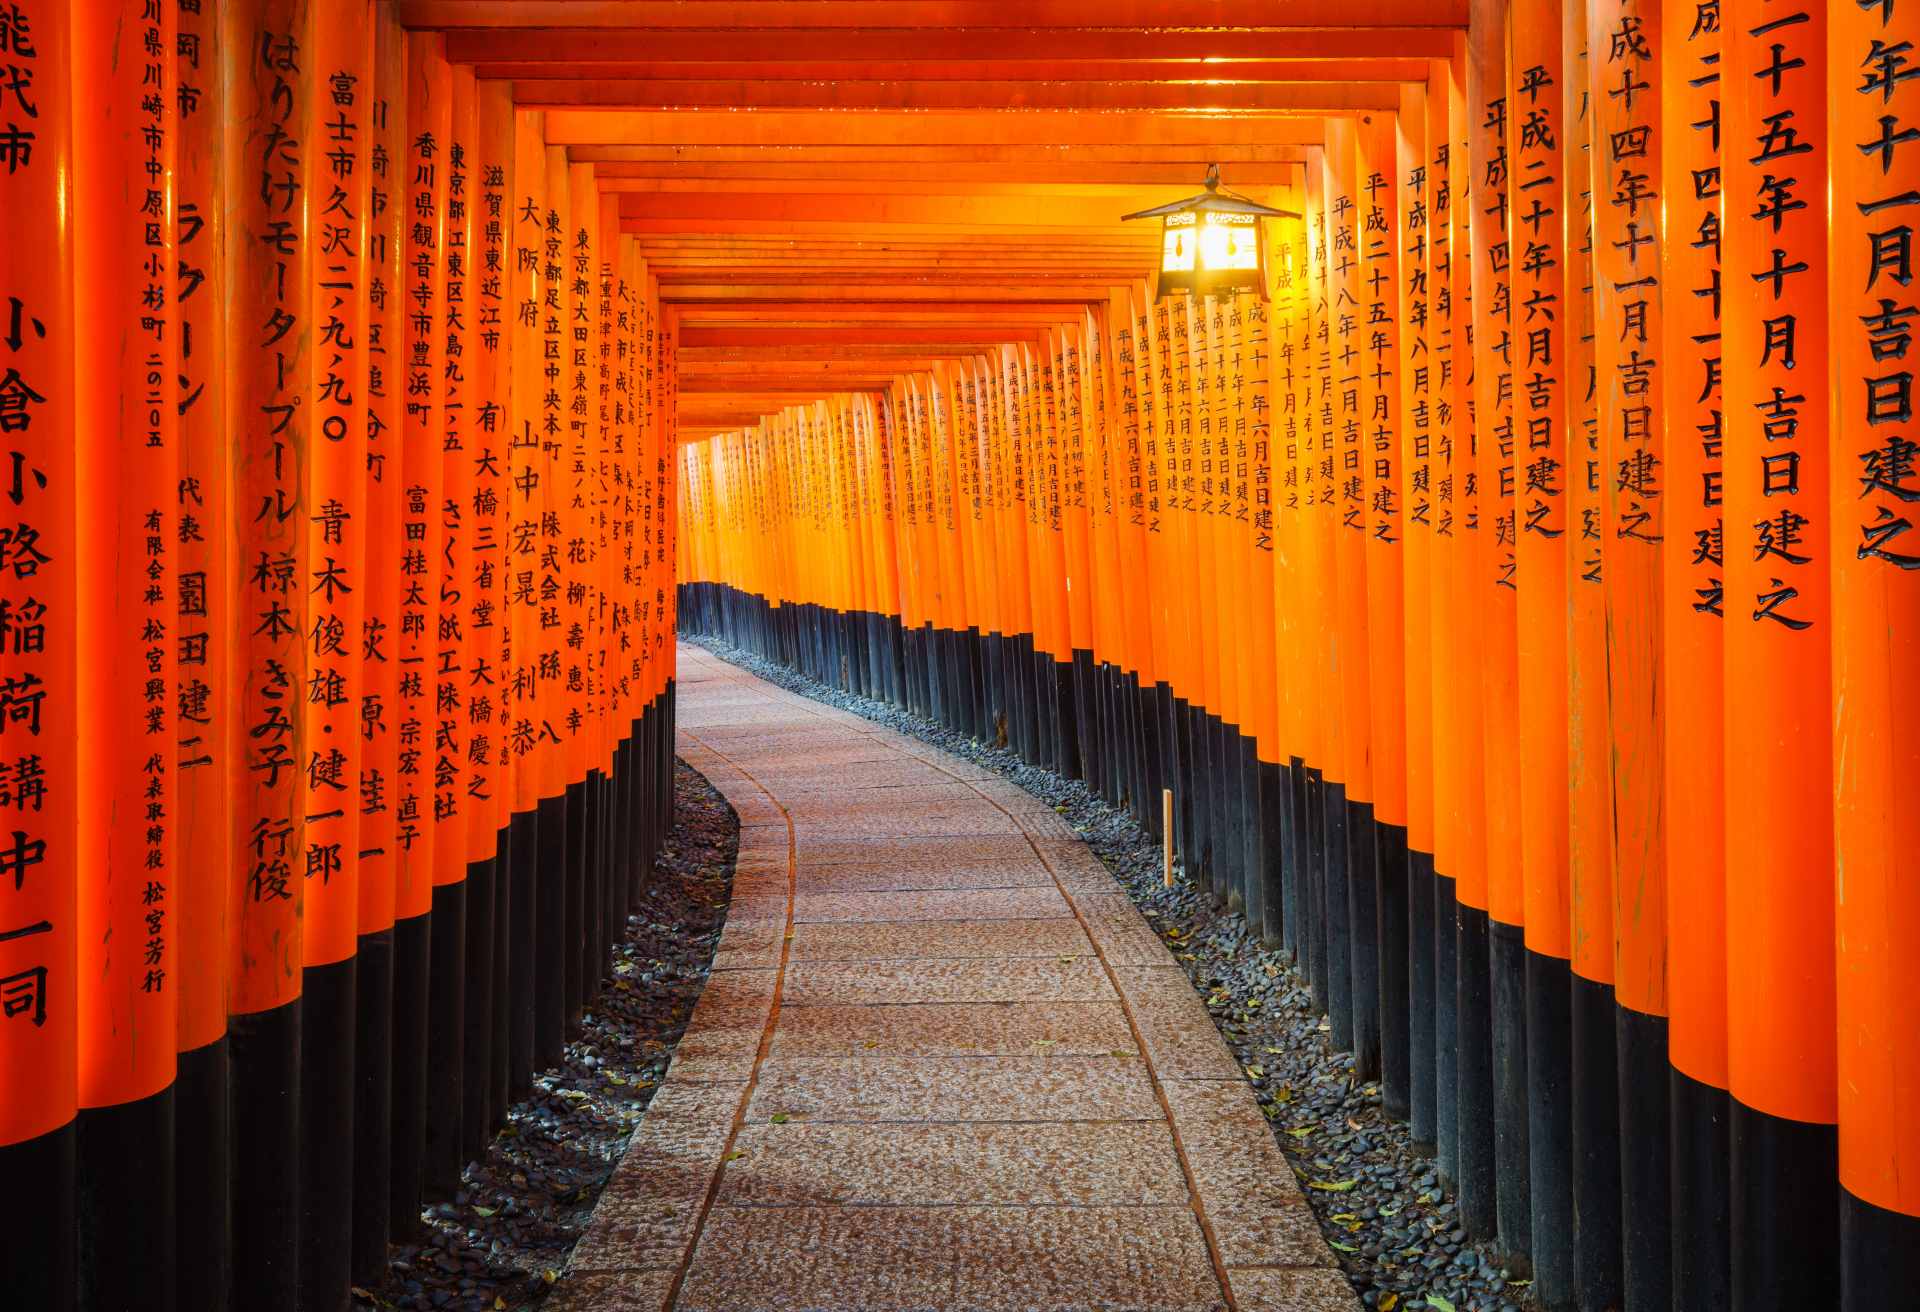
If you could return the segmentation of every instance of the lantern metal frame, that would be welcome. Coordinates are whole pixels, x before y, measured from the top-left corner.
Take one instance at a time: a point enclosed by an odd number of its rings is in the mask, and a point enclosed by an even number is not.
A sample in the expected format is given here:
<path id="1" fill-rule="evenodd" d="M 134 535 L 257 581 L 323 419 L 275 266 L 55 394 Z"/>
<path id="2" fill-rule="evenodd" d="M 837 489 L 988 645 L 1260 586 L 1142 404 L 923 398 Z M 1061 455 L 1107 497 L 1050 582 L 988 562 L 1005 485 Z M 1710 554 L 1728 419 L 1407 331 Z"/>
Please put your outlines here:
<path id="1" fill-rule="evenodd" d="M 1192 295 L 1230 294 L 1246 291 L 1268 298 L 1264 218 L 1301 218 L 1298 213 L 1266 206 L 1220 187 L 1218 164 L 1209 167 L 1204 192 L 1180 201 L 1123 215 L 1122 222 L 1153 218 L 1163 219 L 1163 238 L 1156 293 L 1158 299 L 1180 292 Z M 1252 250 L 1250 263 L 1233 254 L 1233 248 L 1247 244 L 1235 239 L 1242 233 L 1250 233 Z M 1209 263 L 1209 250 L 1217 244 L 1223 248 L 1218 254 L 1230 256 L 1234 262 Z M 1218 242 L 1208 240 L 1218 233 Z"/>

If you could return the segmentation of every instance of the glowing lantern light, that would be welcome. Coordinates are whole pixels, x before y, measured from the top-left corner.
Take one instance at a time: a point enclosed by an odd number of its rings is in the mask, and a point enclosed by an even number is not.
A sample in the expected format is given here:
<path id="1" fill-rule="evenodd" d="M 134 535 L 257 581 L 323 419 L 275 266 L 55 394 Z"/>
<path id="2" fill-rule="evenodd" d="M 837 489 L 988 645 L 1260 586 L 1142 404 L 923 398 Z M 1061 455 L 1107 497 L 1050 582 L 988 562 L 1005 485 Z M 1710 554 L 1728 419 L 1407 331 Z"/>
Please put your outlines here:
<path id="1" fill-rule="evenodd" d="M 1210 167 L 1203 193 L 1178 202 L 1125 215 L 1123 221 L 1158 217 L 1163 220 L 1163 241 L 1157 293 L 1162 298 L 1177 292 L 1212 296 L 1247 291 L 1266 297 L 1263 218 L 1299 218 L 1298 214 L 1268 207 L 1220 188 L 1218 165 Z"/>

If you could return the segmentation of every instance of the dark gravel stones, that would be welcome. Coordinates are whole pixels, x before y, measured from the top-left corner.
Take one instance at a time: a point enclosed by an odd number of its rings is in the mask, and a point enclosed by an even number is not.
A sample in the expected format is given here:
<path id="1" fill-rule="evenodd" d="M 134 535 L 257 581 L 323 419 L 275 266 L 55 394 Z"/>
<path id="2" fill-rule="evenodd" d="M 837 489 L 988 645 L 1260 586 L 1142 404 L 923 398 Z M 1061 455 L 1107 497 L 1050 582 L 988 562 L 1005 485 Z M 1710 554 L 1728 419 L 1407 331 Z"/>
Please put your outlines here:
<path id="1" fill-rule="evenodd" d="M 612 972 L 558 1068 L 537 1074 L 533 1095 L 514 1106 L 483 1160 L 467 1165 L 457 1196 L 426 1207 L 427 1237 L 420 1245 L 394 1246 L 387 1280 L 376 1289 L 354 1289 L 354 1312 L 374 1309 L 521 1312 L 544 1302 L 661 1081 L 709 973 L 730 896 L 739 825 L 729 806 L 699 773 L 676 761 L 675 824 L 620 943 L 614 946 Z"/>

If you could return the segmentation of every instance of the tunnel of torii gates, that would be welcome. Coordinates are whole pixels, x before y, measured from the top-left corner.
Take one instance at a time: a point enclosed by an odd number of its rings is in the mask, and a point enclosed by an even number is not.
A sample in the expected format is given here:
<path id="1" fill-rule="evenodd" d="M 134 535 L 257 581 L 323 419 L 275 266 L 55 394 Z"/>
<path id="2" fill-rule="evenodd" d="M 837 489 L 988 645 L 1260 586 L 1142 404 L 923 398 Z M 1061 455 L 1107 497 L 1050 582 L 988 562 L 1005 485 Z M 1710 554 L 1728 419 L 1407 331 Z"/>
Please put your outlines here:
<path id="1" fill-rule="evenodd" d="M 578 1019 L 670 818 L 675 626 L 716 634 L 1083 777 L 1158 832 L 1166 795 L 1184 869 L 1297 960 L 1357 1070 L 1434 1153 L 1465 1228 L 1530 1261 L 1540 1302 L 1584 1309 L 1878 1309 L 1904 1305 L 1920 1237 L 1920 469 L 1913 419 L 1913 224 L 1920 211 L 1920 6 L 1913 0 L 527 0 L 6 0 L 0 19 L 0 1289 L 24 1309 L 337 1309 L 458 1178 Z M 1227 185 L 1269 205 L 1259 293 L 1156 296 L 1160 228 L 1119 216 L 1189 194 L 1215 161 Z"/>

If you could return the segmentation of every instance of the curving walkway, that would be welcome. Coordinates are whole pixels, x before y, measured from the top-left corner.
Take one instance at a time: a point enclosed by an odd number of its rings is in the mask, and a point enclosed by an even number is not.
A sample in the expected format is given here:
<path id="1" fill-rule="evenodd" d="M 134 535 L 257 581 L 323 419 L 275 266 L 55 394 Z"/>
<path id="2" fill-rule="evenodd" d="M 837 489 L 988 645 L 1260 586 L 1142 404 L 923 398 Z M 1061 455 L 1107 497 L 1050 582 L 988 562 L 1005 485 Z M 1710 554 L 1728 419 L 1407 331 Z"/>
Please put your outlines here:
<path id="1" fill-rule="evenodd" d="M 686 1312 L 1130 1309 L 1351 1311 L 1357 1307 L 1247 1086 L 1186 979 L 1098 860 L 1050 809 L 994 774 L 850 714 L 779 689 L 690 646 L 679 649 L 679 753 L 726 795 L 742 822 L 734 896 L 713 972 L 676 1057 L 549 1306 L 569 1312 L 676 1308 Z"/>

